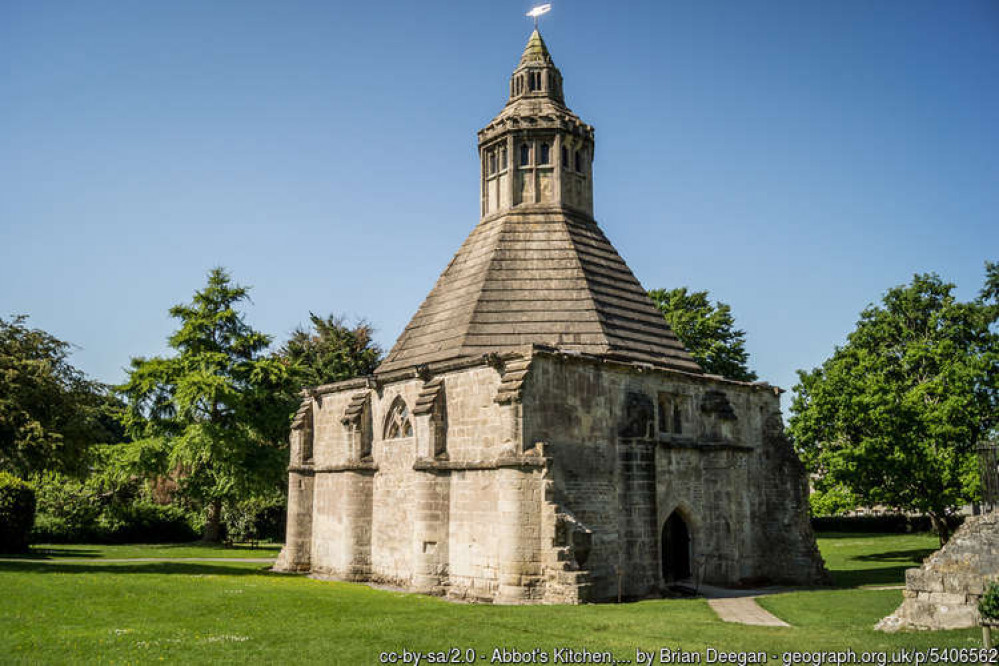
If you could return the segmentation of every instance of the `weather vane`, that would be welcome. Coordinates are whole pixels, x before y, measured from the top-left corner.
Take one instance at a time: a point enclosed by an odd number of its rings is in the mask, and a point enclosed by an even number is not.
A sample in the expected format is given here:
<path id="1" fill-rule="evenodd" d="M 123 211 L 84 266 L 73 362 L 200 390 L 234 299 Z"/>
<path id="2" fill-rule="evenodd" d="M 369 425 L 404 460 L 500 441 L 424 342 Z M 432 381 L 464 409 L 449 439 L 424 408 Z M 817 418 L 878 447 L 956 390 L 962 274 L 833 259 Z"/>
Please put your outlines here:
<path id="1" fill-rule="evenodd" d="M 538 27 L 538 18 L 542 15 L 548 13 L 551 9 L 551 4 L 547 3 L 534 7 L 525 15 L 534 19 L 534 27 L 536 31 Z"/>

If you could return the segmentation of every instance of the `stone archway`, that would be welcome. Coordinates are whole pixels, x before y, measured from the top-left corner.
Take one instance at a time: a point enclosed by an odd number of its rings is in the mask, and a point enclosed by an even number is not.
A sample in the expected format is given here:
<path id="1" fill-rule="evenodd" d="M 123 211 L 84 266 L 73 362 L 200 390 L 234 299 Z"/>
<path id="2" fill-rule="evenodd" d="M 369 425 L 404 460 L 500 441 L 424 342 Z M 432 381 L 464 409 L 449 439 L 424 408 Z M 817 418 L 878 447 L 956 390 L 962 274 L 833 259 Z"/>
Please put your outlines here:
<path id="1" fill-rule="evenodd" d="M 661 563 L 663 580 L 667 583 L 677 582 L 691 578 L 692 572 L 692 541 L 689 526 L 678 510 L 674 510 L 664 523 L 661 534 Z"/>

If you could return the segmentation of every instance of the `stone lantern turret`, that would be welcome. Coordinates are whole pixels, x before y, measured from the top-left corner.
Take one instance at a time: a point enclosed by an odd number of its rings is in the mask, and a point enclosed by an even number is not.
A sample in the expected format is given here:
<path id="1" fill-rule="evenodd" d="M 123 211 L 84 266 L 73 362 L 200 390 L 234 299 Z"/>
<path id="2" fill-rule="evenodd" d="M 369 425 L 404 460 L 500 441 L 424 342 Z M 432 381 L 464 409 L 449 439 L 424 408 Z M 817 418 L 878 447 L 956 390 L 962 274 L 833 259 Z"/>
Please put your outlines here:
<path id="1" fill-rule="evenodd" d="M 594 133 L 592 127 L 584 123 L 565 105 L 561 75 L 538 31 L 534 30 L 510 81 L 509 100 L 498 116 L 478 133 L 481 170 L 481 216 L 485 218 L 517 208 L 567 209 L 592 219 L 592 163 L 594 151 Z"/>

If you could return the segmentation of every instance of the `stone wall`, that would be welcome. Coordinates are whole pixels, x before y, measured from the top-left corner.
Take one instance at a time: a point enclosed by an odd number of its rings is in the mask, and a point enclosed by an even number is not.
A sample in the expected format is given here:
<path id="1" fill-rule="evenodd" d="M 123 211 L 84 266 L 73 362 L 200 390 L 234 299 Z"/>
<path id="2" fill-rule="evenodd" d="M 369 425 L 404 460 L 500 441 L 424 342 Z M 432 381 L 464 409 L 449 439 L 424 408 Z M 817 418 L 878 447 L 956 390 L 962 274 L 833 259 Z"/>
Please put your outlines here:
<path id="1" fill-rule="evenodd" d="M 801 466 L 779 428 L 777 395 L 772 388 L 557 354 L 538 353 L 504 363 L 480 364 L 421 379 L 413 376 L 378 386 L 359 380 L 314 393 L 303 406 L 292 437 L 287 543 L 277 568 L 351 580 L 372 580 L 454 598 L 509 603 L 550 602 L 567 603 L 640 597 L 661 592 L 665 584 L 660 541 L 668 518 L 676 511 L 691 534 L 691 572 L 697 581 L 726 584 L 763 579 L 816 583 L 824 573 L 807 520 L 807 491 Z M 385 437 L 391 408 L 400 399 L 408 406 L 413 432 L 394 438 Z"/>
<path id="2" fill-rule="evenodd" d="M 977 604 L 989 582 L 999 581 L 999 514 L 989 514 L 983 516 L 969 517 L 953 535 L 945 546 L 926 559 L 921 567 L 907 570 L 903 602 L 893 614 L 881 620 L 875 628 L 891 632 L 903 629 L 952 629 L 975 626 L 978 622 Z"/>
<path id="3" fill-rule="evenodd" d="M 677 510 L 692 536 L 691 567 L 694 581 L 727 584 L 768 580 L 804 584 L 828 581 L 808 520 L 804 470 L 785 437 L 767 435 L 767 424 L 779 419 L 779 397 L 772 387 L 603 363 L 557 355 L 536 355 L 523 388 L 524 441 L 544 443 L 546 455 L 552 459 L 553 502 L 593 534 L 585 569 L 590 573 L 593 600 L 616 599 L 619 583 L 624 598 L 657 594 L 665 584 L 662 568 L 661 537 L 666 520 Z M 669 404 L 669 418 L 661 419 L 659 411 Z M 676 414 L 681 424 L 675 433 L 671 420 Z"/>

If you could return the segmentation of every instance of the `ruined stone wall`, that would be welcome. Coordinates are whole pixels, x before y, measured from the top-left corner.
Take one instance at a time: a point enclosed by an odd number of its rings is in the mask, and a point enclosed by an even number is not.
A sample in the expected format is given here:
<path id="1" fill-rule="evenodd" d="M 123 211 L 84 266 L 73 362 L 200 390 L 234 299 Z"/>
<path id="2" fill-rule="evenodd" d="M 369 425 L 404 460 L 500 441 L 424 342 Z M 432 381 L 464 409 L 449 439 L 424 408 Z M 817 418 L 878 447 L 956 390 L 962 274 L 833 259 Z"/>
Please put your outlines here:
<path id="1" fill-rule="evenodd" d="M 999 580 L 999 515 L 994 513 L 981 516 L 969 517 L 944 546 L 926 559 L 921 567 L 907 570 L 903 602 L 893 613 L 880 621 L 875 629 L 892 632 L 902 629 L 952 629 L 976 626 L 979 620 L 978 603 L 989 583 Z"/>
<path id="2" fill-rule="evenodd" d="M 579 566 L 592 577 L 592 599 L 607 600 L 621 596 L 633 598 L 656 593 L 664 584 L 660 543 L 663 527 L 672 512 L 677 510 L 689 529 L 693 545 L 691 567 L 694 581 L 728 584 L 770 577 L 800 583 L 818 582 L 824 572 L 807 520 L 807 494 L 794 493 L 805 477 L 785 439 L 767 441 L 764 427 L 770 415 L 779 415 L 778 397 L 771 387 L 725 382 L 670 372 L 650 371 L 559 356 L 537 356 L 532 363 L 523 394 L 524 437 L 526 442 L 544 442 L 546 455 L 551 457 L 552 502 L 591 533 L 587 560 Z M 682 425 L 675 433 L 671 421 L 675 416 Z M 665 424 L 659 413 L 668 408 Z"/>

